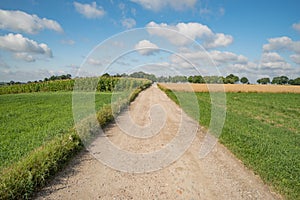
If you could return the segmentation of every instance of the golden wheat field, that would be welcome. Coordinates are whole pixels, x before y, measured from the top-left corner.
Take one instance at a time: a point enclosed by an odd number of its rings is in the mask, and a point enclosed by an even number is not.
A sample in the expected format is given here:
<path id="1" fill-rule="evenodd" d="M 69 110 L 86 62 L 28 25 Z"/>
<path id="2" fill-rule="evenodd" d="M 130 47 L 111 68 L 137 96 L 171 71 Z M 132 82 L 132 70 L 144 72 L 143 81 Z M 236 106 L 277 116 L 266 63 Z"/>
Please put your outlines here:
<path id="1" fill-rule="evenodd" d="M 300 95 L 300 86 L 284 85 L 254 85 L 232 84 L 202 84 L 182 83 L 160 83 L 160 85 L 169 89 L 179 91 L 186 91 L 205 92 L 209 92 L 207 91 L 214 92 L 248 92 L 267 93 L 299 93 Z"/>

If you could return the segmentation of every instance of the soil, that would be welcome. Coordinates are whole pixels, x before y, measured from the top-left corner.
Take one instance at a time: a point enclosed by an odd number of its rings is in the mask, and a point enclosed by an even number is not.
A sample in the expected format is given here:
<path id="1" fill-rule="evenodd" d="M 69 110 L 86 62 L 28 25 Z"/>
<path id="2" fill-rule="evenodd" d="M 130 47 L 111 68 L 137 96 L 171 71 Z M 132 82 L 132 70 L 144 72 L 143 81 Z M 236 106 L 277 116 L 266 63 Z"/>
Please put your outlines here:
<path id="1" fill-rule="evenodd" d="M 244 166 L 242 162 L 236 158 L 224 146 L 217 142 L 206 156 L 200 157 L 199 152 L 207 135 L 204 130 L 195 122 L 183 113 L 181 109 L 154 85 L 141 93 L 125 112 L 116 118 L 114 123 L 110 124 L 104 131 L 93 143 L 80 153 L 42 189 L 36 194 L 35 199 L 190 199 L 282 199 L 280 195 L 273 192 L 268 186 L 264 184 L 258 176 Z M 177 146 L 175 153 L 162 150 Z M 108 140 L 114 147 L 105 146 Z M 135 158 L 131 155 L 143 155 L 144 157 Z M 192 134 L 195 131 L 195 138 L 184 133 Z M 124 152 L 130 152 L 133 154 L 127 154 L 122 158 Z M 145 159 L 149 155 L 153 156 L 149 160 Z M 181 142 L 175 142 L 178 137 Z M 161 152 L 158 154 L 150 154 L 154 152 Z M 174 145 L 169 145 L 172 141 Z M 190 146 L 186 148 L 188 142 Z"/>

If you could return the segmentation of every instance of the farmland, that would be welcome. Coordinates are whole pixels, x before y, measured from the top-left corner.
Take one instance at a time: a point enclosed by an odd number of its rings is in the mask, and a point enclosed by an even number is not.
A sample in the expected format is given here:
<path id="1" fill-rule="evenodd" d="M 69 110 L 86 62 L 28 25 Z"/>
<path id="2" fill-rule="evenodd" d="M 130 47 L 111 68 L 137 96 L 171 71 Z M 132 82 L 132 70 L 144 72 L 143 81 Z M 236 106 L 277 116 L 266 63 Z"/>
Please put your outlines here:
<path id="1" fill-rule="evenodd" d="M 192 83 L 187 85 L 187 84 L 170 83 L 164 84 L 166 83 L 160 85 L 167 87 L 172 90 L 181 91 L 187 91 L 204 92 L 208 92 L 209 90 L 217 92 L 247 92 L 268 93 L 300 93 L 300 86 L 286 85 L 264 85 L 232 84 L 222 84 L 224 85 L 218 84 L 194 84 Z"/>
<path id="2" fill-rule="evenodd" d="M 219 140 L 239 158 L 247 167 L 251 169 L 263 179 L 263 181 L 274 188 L 289 199 L 299 199 L 300 195 L 300 127 L 299 121 L 300 111 L 300 94 L 280 93 L 226 93 L 226 98 L 227 102 L 226 109 L 226 118 L 222 133 Z M 196 95 L 198 100 L 200 111 L 200 124 L 205 127 L 209 126 L 211 114 L 211 101 L 209 93 L 205 92 L 201 93 L 197 91 Z M 171 99 L 177 102 L 176 96 L 188 97 L 190 92 L 179 92 L 167 90 L 166 92 Z M 187 113 L 193 116 L 193 108 L 183 107 Z"/>
<path id="3" fill-rule="evenodd" d="M 123 79 L 112 77 L 92 78 L 82 78 L 75 80 L 54 81 L 38 83 L 20 84 L 0 87 L 0 120 L 0 129 L 1 133 L 0 138 L 0 197 L 6 199 L 16 198 L 19 199 L 29 198 L 37 188 L 45 184 L 45 180 L 58 171 L 72 155 L 82 148 L 83 140 L 94 138 L 91 129 L 95 124 L 91 124 L 89 120 L 94 112 L 96 115 L 96 123 L 103 127 L 110 122 L 116 114 L 138 95 L 140 91 L 150 86 L 152 82 L 144 79 Z M 74 124 L 74 99 L 75 97 L 76 109 L 83 112 L 78 112 L 80 124 Z M 86 130 L 84 136 L 77 133 L 78 128 Z M 118 97 L 116 101 L 112 102 L 112 94 Z M 93 102 L 86 103 L 86 99 L 92 99 Z"/>
<path id="4" fill-rule="evenodd" d="M 74 126 L 72 108 L 72 92 L 48 92 L 46 93 L 36 93 L 16 94 L 0 95 L 0 133 L 1 131 L 0 140 L 0 168 L 7 166 L 27 155 L 31 151 L 46 142 L 51 140 L 54 137 L 65 133 Z M 96 110 L 99 110 L 103 104 L 110 104 L 111 93 L 96 93 Z"/>

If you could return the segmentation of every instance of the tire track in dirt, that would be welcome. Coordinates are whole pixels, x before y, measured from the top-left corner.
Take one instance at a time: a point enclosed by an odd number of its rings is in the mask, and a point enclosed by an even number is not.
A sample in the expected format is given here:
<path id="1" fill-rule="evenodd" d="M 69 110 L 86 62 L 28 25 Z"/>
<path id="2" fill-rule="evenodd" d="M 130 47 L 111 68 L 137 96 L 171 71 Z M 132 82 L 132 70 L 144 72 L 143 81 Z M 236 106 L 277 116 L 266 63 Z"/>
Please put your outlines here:
<path id="1" fill-rule="evenodd" d="M 268 186 L 264 185 L 260 178 L 250 171 L 222 145 L 217 143 L 211 153 L 204 158 L 199 159 L 199 151 L 205 134 L 200 127 L 188 150 L 174 163 L 157 171 L 145 173 L 133 173 L 121 172 L 101 163 L 89 151 L 84 150 L 71 161 L 66 168 L 62 171 L 44 188 L 36 195 L 36 199 L 281 199 L 280 196 L 272 192 Z M 183 113 L 182 115 L 182 110 L 161 91 L 155 86 L 152 87 L 140 93 L 136 100 L 130 105 L 129 109 L 120 115 L 116 120 L 119 125 L 113 123 L 106 128 L 104 135 L 97 138 L 89 148 L 94 149 L 93 152 L 102 153 L 97 151 L 97 146 L 105 139 L 109 139 L 114 145 L 123 150 L 138 153 L 148 153 L 164 148 L 176 135 L 179 129 L 179 123 L 185 119 L 189 122 L 193 121 Z M 165 119 L 163 126 L 158 133 L 152 137 L 140 139 L 123 133 L 124 126 L 126 130 L 140 130 L 128 126 L 128 115 L 139 126 L 144 126 L 153 123 L 161 123 L 158 121 L 154 122 L 150 116 Z M 161 110 L 158 109 L 156 113 L 150 111 L 152 107 L 159 104 L 163 109 L 166 115 L 161 115 Z M 112 157 L 115 155 L 108 155 Z"/>

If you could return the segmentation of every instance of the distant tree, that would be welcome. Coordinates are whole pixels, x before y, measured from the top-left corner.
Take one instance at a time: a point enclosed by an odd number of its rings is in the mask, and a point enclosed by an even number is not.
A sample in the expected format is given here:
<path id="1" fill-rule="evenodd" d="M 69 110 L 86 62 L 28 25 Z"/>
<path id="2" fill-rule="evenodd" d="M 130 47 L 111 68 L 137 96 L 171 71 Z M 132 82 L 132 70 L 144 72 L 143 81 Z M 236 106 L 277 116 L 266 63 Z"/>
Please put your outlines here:
<path id="1" fill-rule="evenodd" d="M 257 80 L 257 83 L 262 84 L 266 84 L 270 83 L 270 78 L 265 77 L 267 78 L 262 78 Z"/>
<path id="2" fill-rule="evenodd" d="M 223 83 L 224 79 L 224 77 L 220 76 L 204 76 L 203 78 L 206 84 L 207 83 L 216 83 L 220 84 Z"/>
<path id="3" fill-rule="evenodd" d="M 245 84 L 249 83 L 249 81 L 246 77 L 242 77 L 240 80 L 241 83 Z"/>
<path id="4" fill-rule="evenodd" d="M 275 77 L 273 78 L 271 83 L 274 84 L 279 84 L 280 85 L 287 84 L 289 80 L 289 78 L 285 76 L 281 76 L 279 77 Z"/>
<path id="5" fill-rule="evenodd" d="M 67 79 L 71 79 L 72 75 L 70 74 L 68 74 L 66 75 Z"/>
<path id="6" fill-rule="evenodd" d="M 56 80 L 56 76 L 52 75 L 52 76 L 48 79 L 52 81 Z"/>
<path id="7" fill-rule="evenodd" d="M 157 78 L 157 82 L 170 82 L 168 77 L 161 76 Z"/>
<path id="8" fill-rule="evenodd" d="M 143 78 L 148 79 L 154 82 L 157 81 L 156 76 L 153 74 L 148 74 L 144 72 L 140 71 L 141 72 L 135 72 L 129 75 L 130 77 L 137 78 Z"/>
<path id="9" fill-rule="evenodd" d="M 293 85 L 300 85 L 300 77 L 299 77 L 295 79 L 290 79 L 288 82 L 288 84 Z"/>
<path id="10" fill-rule="evenodd" d="M 233 84 L 239 81 L 239 77 L 232 74 L 231 74 L 227 76 L 223 79 L 223 82 L 226 84 L 230 83 L 228 84 Z"/>
<path id="11" fill-rule="evenodd" d="M 199 75 L 197 76 L 189 76 L 188 78 L 188 82 L 193 83 L 205 83 L 205 81 L 203 77 Z"/>
<path id="12" fill-rule="evenodd" d="M 170 81 L 171 82 L 175 83 L 182 82 L 187 82 L 188 80 L 186 76 L 172 76 L 174 77 L 169 77 Z"/>
<path id="13" fill-rule="evenodd" d="M 101 76 L 103 77 L 110 77 L 110 74 L 106 73 Z"/>

